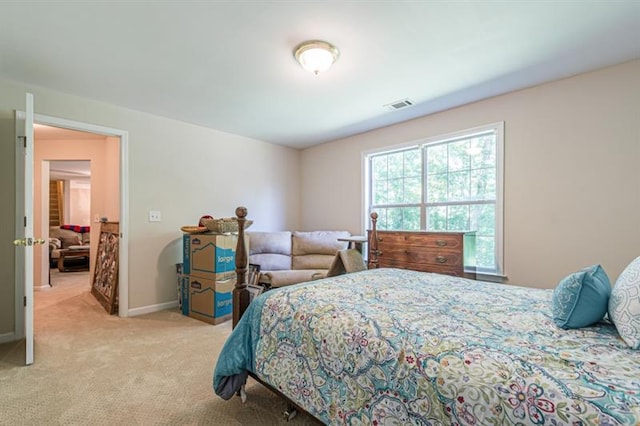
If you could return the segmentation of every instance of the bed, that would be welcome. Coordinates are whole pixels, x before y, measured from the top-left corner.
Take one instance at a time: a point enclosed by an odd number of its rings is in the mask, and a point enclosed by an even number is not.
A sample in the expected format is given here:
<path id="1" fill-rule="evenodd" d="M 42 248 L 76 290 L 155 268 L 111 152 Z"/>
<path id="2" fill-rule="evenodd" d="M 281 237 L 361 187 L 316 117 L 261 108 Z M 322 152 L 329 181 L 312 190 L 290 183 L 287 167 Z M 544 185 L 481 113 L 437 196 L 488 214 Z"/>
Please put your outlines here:
<path id="1" fill-rule="evenodd" d="M 222 349 L 214 372 L 213 385 L 216 393 L 227 400 L 239 392 L 249 374 L 325 424 L 373 425 L 388 424 L 406 425 L 457 424 L 463 425 L 514 424 L 580 425 L 595 424 L 640 424 L 640 352 L 627 345 L 611 322 L 603 320 L 589 327 L 565 330 L 554 324 L 551 306 L 552 291 L 478 281 L 443 275 L 396 269 L 375 269 L 318 280 L 266 292 L 249 303 L 243 299 L 242 243 L 238 243 L 238 279 L 233 301 L 238 308 L 234 330 Z M 240 210 L 238 216 L 240 223 L 247 211 Z"/>

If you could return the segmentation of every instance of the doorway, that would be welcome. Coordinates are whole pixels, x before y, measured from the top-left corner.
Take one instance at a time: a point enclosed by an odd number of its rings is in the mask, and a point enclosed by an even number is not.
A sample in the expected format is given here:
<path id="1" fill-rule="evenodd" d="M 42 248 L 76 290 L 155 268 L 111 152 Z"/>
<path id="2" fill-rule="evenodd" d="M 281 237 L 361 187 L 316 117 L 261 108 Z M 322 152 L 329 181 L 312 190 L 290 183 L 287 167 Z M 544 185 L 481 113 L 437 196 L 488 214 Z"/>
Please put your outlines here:
<path id="1" fill-rule="evenodd" d="M 15 303 L 14 307 L 15 319 L 14 337 L 16 341 L 26 337 L 25 359 L 27 365 L 34 363 L 33 305 L 34 293 L 34 254 L 41 256 L 42 252 L 33 248 L 46 242 L 46 227 L 44 237 L 34 238 L 34 220 L 33 205 L 35 200 L 34 191 L 34 175 L 39 169 L 34 167 L 33 153 L 35 144 L 33 140 L 34 125 L 46 125 L 65 129 L 89 132 L 109 136 L 119 142 L 119 151 L 114 163 L 119 165 L 117 187 L 119 191 L 119 218 L 120 223 L 118 239 L 119 253 L 119 266 L 117 271 L 119 287 L 116 297 L 119 297 L 119 316 L 124 317 L 128 316 L 128 169 L 128 132 L 121 130 L 38 114 L 33 112 L 34 96 L 30 93 L 25 93 L 26 110 L 15 112 L 16 138 L 19 147 L 15 152 L 16 190 L 16 215 L 15 226 L 16 236 L 24 235 L 24 238 L 15 240 L 13 245 L 25 245 L 25 251 L 16 251 L 15 264 Z M 40 222 L 40 232 L 42 227 Z"/>
<path id="2" fill-rule="evenodd" d="M 86 244 L 89 248 L 90 258 L 87 264 L 92 268 L 100 232 L 100 218 L 106 217 L 114 221 L 119 221 L 120 202 L 119 185 L 119 165 L 117 160 L 120 149 L 120 140 L 107 135 L 36 124 L 34 130 L 34 234 L 41 236 L 49 242 L 59 242 L 61 247 L 55 247 L 55 255 L 60 258 L 64 250 Z M 49 287 L 50 248 L 47 244 L 34 253 L 34 287 L 42 289 Z M 62 225 L 51 227 L 49 211 L 51 194 L 50 187 L 50 177 L 53 173 L 62 183 L 64 197 L 62 201 Z M 73 186 L 86 186 L 89 182 L 91 177 L 91 188 L 86 211 L 71 210 L 71 197 L 73 192 L 87 196 L 88 191 Z M 81 232 L 75 232 L 72 225 L 82 228 Z"/>
<path id="3" fill-rule="evenodd" d="M 84 133 L 83 137 L 92 136 L 106 138 L 119 147 L 108 155 L 101 153 L 99 158 L 108 158 L 107 164 L 113 167 L 104 167 L 98 171 L 92 161 L 92 174 L 102 173 L 106 176 L 100 189 L 103 193 L 115 194 L 117 202 L 111 203 L 104 203 L 92 212 L 92 224 L 97 225 L 95 221 L 105 217 L 119 221 L 120 236 L 119 247 L 118 294 L 119 316 L 124 317 L 129 316 L 128 307 L 128 177 L 128 132 L 121 130 L 49 116 L 34 114 L 34 128 L 40 125 L 50 127 L 56 131 L 75 131 L 79 133 Z M 22 303 L 22 297 L 26 296 L 22 287 L 23 277 L 17 273 L 16 278 L 16 303 L 15 307 L 16 335 L 18 339 L 24 337 L 25 321 L 24 323 L 25 308 Z M 42 260 L 48 258 L 48 248 L 41 251 L 37 249 L 33 254 L 39 256 L 35 264 L 42 275 L 48 274 L 48 264 Z M 32 178 L 39 174 L 38 182 L 42 182 L 42 176 L 46 175 L 48 181 L 48 162 L 46 162 L 46 174 L 42 172 L 41 161 L 34 162 Z M 43 224 L 42 214 L 40 220 L 33 224 L 39 226 L 38 231 L 48 234 L 48 220 Z M 94 252 L 97 251 L 97 244 L 98 236 L 95 240 Z M 17 112 L 17 117 L 24 117 L 24 113 Z M 42 193 L 34 201 L 42 200 Z M 43 238 L 48 239 L 48 235 L 39 234 Z M 96 225 L 96 231 L 99 237 L 99 229 Z M 19 157 L 15 161 L 22 161 Z M 92 195 L 93 200 L 97 197 Z"/>

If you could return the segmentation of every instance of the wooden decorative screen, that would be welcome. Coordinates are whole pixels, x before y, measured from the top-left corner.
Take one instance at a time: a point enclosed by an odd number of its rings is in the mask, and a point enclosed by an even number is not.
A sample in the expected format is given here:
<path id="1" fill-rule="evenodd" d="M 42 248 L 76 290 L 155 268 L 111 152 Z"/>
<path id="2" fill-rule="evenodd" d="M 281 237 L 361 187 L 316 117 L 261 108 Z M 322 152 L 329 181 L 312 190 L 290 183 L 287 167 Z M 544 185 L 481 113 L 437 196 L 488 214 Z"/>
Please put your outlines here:
<path id="1" fill-rule="evenodd" d="M 109 314 L 115 314 L 118 310 L 118 277 L 119 269 L 118 265 L 119 249 L 119 222 L 102 222 L 101 226 L 93 280 L 91 292 L 103 306 Z"/>

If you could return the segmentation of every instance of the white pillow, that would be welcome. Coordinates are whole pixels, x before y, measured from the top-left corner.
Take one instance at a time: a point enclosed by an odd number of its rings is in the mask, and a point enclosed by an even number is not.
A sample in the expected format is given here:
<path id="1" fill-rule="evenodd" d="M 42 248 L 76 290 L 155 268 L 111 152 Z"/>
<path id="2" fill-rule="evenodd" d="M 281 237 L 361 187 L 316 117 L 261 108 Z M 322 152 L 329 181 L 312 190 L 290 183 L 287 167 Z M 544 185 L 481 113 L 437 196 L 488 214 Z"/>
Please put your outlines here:
<path id="1" fill-rule="evenodd" d="M 614 324 L 623 340 L 633 349 L 640 349 L 640 257 L 636 257 L 625 269 L 618 278 L 612 291 L 608 306 L 608 311 L 609 317 Z"/>

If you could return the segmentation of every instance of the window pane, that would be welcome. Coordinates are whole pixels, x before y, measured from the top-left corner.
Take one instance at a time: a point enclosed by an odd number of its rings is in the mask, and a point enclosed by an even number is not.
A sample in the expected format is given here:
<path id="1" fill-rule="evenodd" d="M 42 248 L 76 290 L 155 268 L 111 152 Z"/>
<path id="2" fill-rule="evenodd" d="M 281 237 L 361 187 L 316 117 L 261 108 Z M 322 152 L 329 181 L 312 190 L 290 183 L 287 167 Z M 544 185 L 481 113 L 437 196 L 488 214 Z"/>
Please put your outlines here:
<path id="1" fill-rule="evenodd" d="M 422 157 L 420 149 L 416 148 L 415 150 L 407 151 L 404 153 L 405 157 L 405 168 L 404 173 L 405 177 L 420 177 L 422 174 Z"/>
<path id="2" fill-rule="evenodd" d="M 469 206 L 464 205 L 462 206 L 449 206 L 448 209 L 447 226 L 447 230 L 452 231 L 458 231 L 469 230 Z"/>
<path id="3" fill-rule="evenodd" d="M 417 177 L 405 179 L 404 188 L 404 203 L 420 203 L 422 194 L 422 180 L 420 176 Z"/>
<path id="4" fill-rule="evenodd" d="M 437 207 L 431 207 L 427 208 L 427 230 L 432 231 L 445 231 L 447 228 L 447 208 L 444 206 L 439 206 Z"/>
<path id="5" fill-rule="evenodd" d="M 476 236 L 476 263 L 478 268 L 491 270 L 495 270 L 497 266 L 495 262 L 495 238 L 491 237 L 480 237 Z"/>
<path id="6" fill-rule="evenodd" d="M 447 201 L 447 191 L 448 183 L 447 174 L 439 174 L 435 175 L 430 175 L 427 180 L 427 203 L 434 203 L 443 202 Z"/>
<path id="7" fill-rule="evenodd" d="M 466 139 L 465 141 L 454 142 L 447 144 L 449 150 L 448 159 L 448 166 L 449 172 L 467 169 L 471 168 L 470 167 L 470 157 L 468 151 L 469 147 L 469 143 Z"/>
<path id="8" fill-rule="evenodd" d="M 403 225 L 402 229 L 407 230 L 420 230 L 420 207 L 406 207 L 402 209 L 403 215 Z"/>
<path id="9" fill-rule="evenodd" d="M 485 168 L 483 169 L 471 170 L 470 198 L 478 200 L 493 200 L 496 196 L 496 182 L 495 169 L 491 168 Z"/>
<path id="10" fill-rule="evenodd" d="M 427 163 L 427 175 L 442 173 L 447 173 L 447 145 L 443 144 L 443 145 L 428 146 L 426 149 Z"/>
<path id="11" fill-rule="evenodd" d="M 403 177 L 404 169 L 404 152 L 397 152 L 399 153 L 388 154 L 388 179 L 401 178 Z"/>
<path id="12" fill-rule="evenodd" d="M 379 212 L 378 229 L 395 230 L 420 230 L 420 207 L 397 207 L 395 208 L 388 208 L 384 209 L 386 214 L 386 219 L 383 223 L 380 218 L 380 214 Z"/>
<path id="13" fill-rule="evenodd" d="M 487 236 L 494 237 L 495 233 L 495 204 L 483 204 L 481 205 L 475 205 L 471 206 L 470 227 L 469 229 L 477 231 L 477 236 Z"/>
<path id="14" fill-rule="evenodd" d="M 388 201 L 386 201 L 390 204 L 395 204 L 402 203 L 403 199 L 403 179 L 394 179 L 388 181 Z"/>
<path id="15" fill-rule="evenodd" d="M 376 208 L 374 211 L 378 214 L 377 225 L 377 229 L 383 229 L 381 230 L 387 229 L 387 209 L 385 208 Z"/>
<path id="16" fill-rule="evenodd" d="M 471 163 L 470 167 L 473 168 L 487 168 L 485 167 L 495 168 L 496 164 L 496 146 L 495 135 L 491 134 L 492 135 L 486 135 L 471 139 L 470 143 Z"/>
<path id="17" fill-rule="evenodd" d="M 381 181 L 373 181 L 373 200 L 372 204 L 388 204 L 387 192 L 388 194 L 387 187 L 387 182 L 383 180 Z"/>
<path id="18" fill-rule="evenodd" d="M 401 230 L 403 222 L 402 217 L 402 208 L 388 208 L 387 211 L 387 218 L 388 220 L 386 229 L 393 230 Z"/>
<path id="19" fill-rule="evenodd" d="M 457 201 L 466 200 L 469 198 L 470 172 L 467 170 L 464 171 L 449 173 L 448 178 L 448 201 Z"/>
<path id="20" fill-rule="evenodd" d="M 381 180 L 387 180 L 387 155 L 383 156 L 379 156 L 373 157 L 372 164 L 372 177 L 374 181 Z"/>

